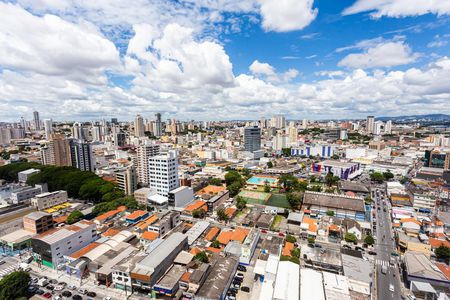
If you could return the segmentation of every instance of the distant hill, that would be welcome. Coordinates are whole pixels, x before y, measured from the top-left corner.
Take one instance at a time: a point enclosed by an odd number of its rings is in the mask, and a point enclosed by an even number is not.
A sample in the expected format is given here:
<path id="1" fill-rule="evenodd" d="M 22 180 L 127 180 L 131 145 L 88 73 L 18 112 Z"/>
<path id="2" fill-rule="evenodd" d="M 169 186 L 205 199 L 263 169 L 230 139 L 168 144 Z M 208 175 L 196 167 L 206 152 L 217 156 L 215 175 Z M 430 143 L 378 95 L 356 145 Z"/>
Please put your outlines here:
<path id="1" fill-rule="evenodd" d="M 450 121 L 450 115 L 444 114 L 427 114 L 423 115 L 412 115 L 406 116 L 384 117 L 377 117 L 376 120 L 386 121 L 391 120 L 395 122 L 415 122 L 413 121 L 422 122 L 433 122 Z"/>

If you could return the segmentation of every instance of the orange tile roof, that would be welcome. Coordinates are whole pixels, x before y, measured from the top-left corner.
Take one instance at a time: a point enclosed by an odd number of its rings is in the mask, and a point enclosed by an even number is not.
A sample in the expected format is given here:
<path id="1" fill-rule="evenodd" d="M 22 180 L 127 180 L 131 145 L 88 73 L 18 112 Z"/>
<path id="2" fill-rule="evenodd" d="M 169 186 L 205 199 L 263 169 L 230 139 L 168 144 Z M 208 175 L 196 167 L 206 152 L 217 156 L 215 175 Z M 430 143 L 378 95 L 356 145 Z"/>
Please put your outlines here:
<path id="1" fill-rule="evenodd" d="M 289 242 L 285 242 L 285 244 L 283 248 L 282 255 L 285 256 L 291 256 L 291 250 L 295 249 L 294 248 L 294 243 Z"/>
<path id="2" fill-rule="evenodd" d="M 222 186 L 209 185 L 200 190 L 196 193 L 197 195 L 210 194 L 217 194 L 222 191 L 226 190 L 226 188 Z"/>
<path id="3" fill-rule="evenodd" d="M 238 241 L 241 243 L 244 241 L 249 232 L 249 230 L 248 229 L 240 228 L 236 228 L 235 230 L 231 231 L 222 231 L 217 238 L 217 239 L 221 244 L 226 245 L 231 241 Z"/>
<path id="4" fill-rule="evenodd" d="M 154 214 L 134 226 L 142 230 L 146 230 L 148 226 L 152 224 L 158 220 L 158 216 L 155 214 Z"/>
<path id="5" fill-rule="evenodd" d="M 196 209 L 203 208 L 205 211 L 206 213 L 207 209 L 206 202 L 204 201 L 199 200 L 195 202 L 186 206 L 184 210 L 191 213 Z"/>
<path id="6" fill-rule="evenodd" d="M 442 221 L 438 220 L 436 220 L 435 223 L 436 226 L 443 226 L 444 224 Z"/>
<path id="7" fill-rule="evenodd" d="M 146 211 L 141 210 L 137 210 L 135 211 L 129 215 L 128 214 L 127 219 L 132 220 L 136 219 L 140 217 L 141 217 L 147 213 Z"/>
<path id="8" fill-rule="evenodd" d="M 111 228 L 107 229 L 105 232 L 104 231 L 101 235 L 105 237 L 111 237 L 117 235 L 120 231 L 116 229 Z"/>
<path id="9" fill-rule="evenodd" d="M 120 206 L 115 210 L 118 210 L 119 212 L 123 212 L 128 208 L 124 205 Z"/>
<path id="10" fill-rule="evenodd" d="M 186 272 L 181 276 L 180 281 L 182 281 L 188 283 L 189 283 L 190 279 L 190 277 L 192 273 L 188 272 Z"/>
<path id="11" fill-rule="evenodd" d="M 218 236 L 216 240 L 220 241 L 218 242 L 225 245 L 228 244 L 231 239 L 233 232 L 231 231 L 222 231 Z"/>
<path id="12" fill-rule="evenodd" d="M 207 247 L 206 250 L 213 253 L 219 253 L 221 252 L 223 248 L 218 249 L 218 248 L 211 247 Z"/>
<path id="13" fill-rule="evenodd" d="M 450 242 L 449 242 L 446 240 L 442 240 L 433 238 L 429 238 L 429 244 L 430 244 L 432 248 L 437 248 L 441 246 L 442 245 L 446 246 L 446 247 L 450 248 Z"/>
<path id="14" fill-rule="evenodd" d="M 53 218 L 54 223 L 58 224 L 63 223 L 65 223 L 67 221 L 68 215 L 63 215 L 65 216 L 61 216 L 59 217 Z"/>
<path id="15" fill-rule="evenodd" d="M 233 217 L 237 210 L 238 209 L 233 207 L 229 207 L 225 209 L 225 213 L 229 218 Z"/>
<path id="16" fill-rule="evenodd" d="M 450 266 L 447 265 L 442 263 L 436 263 L 436 265 L 442 273 L 446 276 L 449 281 L 450 279 Z"/>
<path id="17" fill-rule="evenodd" d="M 205 237 L 205 240 L 210 241 L 212 241 L 217 234 L 218 234 L 220 230 L 218 227 L 214 227 L 212 228 L 208 231 L 208 232 Z"/>
<path id="18" fill-rule="evenodd" d="M 336 232 L 340 231 L 340 230 L 339 226 L 335 225 L 336 224 L 332 224 L 329 226 L 329 230 L 331 231 L 335 231 Z"/>
<path id="19" fill-rule="evenodd" d="M 421 225 L 421 222 L 420 222 L 414 218 L 403 218 L 402 220 L 401 218 L 399 222 L 401 223 L 412 222 L 418 225 Z"/>
<path id="20" fill-rule="evenodd" d="M 150 231 L 146 231 L 141 235 L 141 239 L 149 240 L 152 241 L 158 238 L 159 234 L 155 232 Z"/>
<path id="21" fill-rule="evenodd" d="M 114 210 L 112 210 L 102 214 L 101 215 L 96 217 L 95 220 L 99 221 L 103 221 L 109 218 L 111 218 L 118 214 L 120 211 L 116 209 Z"/>
<path id="22" fill-rule="evenodd" d="M 77 251 L 71 255 L 70 256 L 71 258 L 76 259 L 80 258 L 81 257 L 92 250 L 100 245 L 100 243 L 94 242 L 92 242 L 83 248 Z"/>
<path id="23" fill-rule="evenodd" d="M 195 247 L 191 249 L 189 253 L 194 254 L 192 255 L 196 255 L 201 252 L 202 252 L 202 250 L 196 247 Z"/>
<path id="24" fill-rule="evenodd" d="M 308 217 L 304 217 L 302 221 L 303 223 L 307 223 L 309 226 L 308 230 L 312 232 L 317 232 L 318 228 L 318 227 L 315 220 L 312 219 Z"/>

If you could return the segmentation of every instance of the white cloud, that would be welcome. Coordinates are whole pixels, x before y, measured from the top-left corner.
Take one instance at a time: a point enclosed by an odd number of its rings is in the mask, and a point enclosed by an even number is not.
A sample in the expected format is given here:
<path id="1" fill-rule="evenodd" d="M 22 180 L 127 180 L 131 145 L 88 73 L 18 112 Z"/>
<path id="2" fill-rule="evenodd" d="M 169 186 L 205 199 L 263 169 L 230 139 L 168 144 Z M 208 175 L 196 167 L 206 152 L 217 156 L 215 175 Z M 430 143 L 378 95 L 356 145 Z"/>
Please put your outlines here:
<path id="1" fill-rule="evenodd" d="M 414 62 L 418 58 L 418 54 L 412 52 L 409 46 L 401 42 L 383 42 L 366 50 L 362 53 L 352 53 L 343 58 L 338 64 L 338 66 L 353 68 L 364 68 L 385 67 L 389 67 L 408 64 Z"/>
<path id="2" fill-rule="evenodd" d="M 448 41 L 450 37 L 450 34 L 445 34 L 443 35 L 436 35 L 433 40 L 434 41 L 429 42 L 427 45 L 428 48 L 435 48 L 442 47 L 448 44 Z"/>
<path id="3" fill-rule="evenodd" d="M 349 15 L 364 12 L 372 12 L 371 17 L 378 18 L 385 16 L 390 17 L 402 17 L 423 15 L 430 13 L 440 15 L 450 15 L 450 2 L 446 0 L 357 0 L 354 4 L 343 11 L 343 15 Z"/>
<path id="4" fill-rule="evenodd" d="M 267 63 L 262 63 L 256 60 L 250 65 L 249 69 L 251 73 L 257 76 L 262 76 L 270 82 L 287 82 L 295 78 L 299 75 L 299 71 L 292 68 L 283 73 L 278 74 L 273 66 Z"/>
<path id="5" fill-rule="evenodd" d="M 0 17 L 2 24 L 0 28 L 0 64 L 6 68 L 17 69 L 24 71 L 31 71 L 41 74 L 59 76 L 65 76 L 69 78 L 92 83 L 105 83 L 106 79 L 103 75 L 103 71 L 119 67 L 119 54 L 113 43 L 102 36 L 100 32 L 91 24 L 84 22 L 77 24 L 69 23 L 54 15 L 35 16 L 20 7 L 10 4 L 0 3 Z"/>
<path id="6" fill-rule="evenodd" d="M 275 71 L 274 67 L 267 63 L 262 63 L 257 60 L 255 60 L 250 66 L 249 68 L 252 73 L 258 75 L 275 76 Z"/>
<path id="7" fill-rule="evenodd" d="M 313 7 L 314 0 L 258 0 L 261 6 L 260 11 L 262 18 L 262 27 L 267 31 L 285 32 L 302 29 L 309 25 L 316 17 L 318 13 L 318 9 Z"/>

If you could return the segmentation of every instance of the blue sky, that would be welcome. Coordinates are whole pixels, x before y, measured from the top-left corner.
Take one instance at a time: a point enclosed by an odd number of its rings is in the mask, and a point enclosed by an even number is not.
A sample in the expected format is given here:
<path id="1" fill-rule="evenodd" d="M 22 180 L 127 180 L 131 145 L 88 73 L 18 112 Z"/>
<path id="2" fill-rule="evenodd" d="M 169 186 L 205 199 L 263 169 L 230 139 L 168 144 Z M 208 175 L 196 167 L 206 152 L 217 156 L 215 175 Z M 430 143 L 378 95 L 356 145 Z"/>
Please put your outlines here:
<path id="1" fill-rule="evenodd" d="M 450 50 L 449 1 L 403 0 L 239 0 L 136 0 L 131 3 L 125 0 L 19 0 L 0 2 L 0 17 L 3 21 L 0 34 L 0 120 L 16 121 L 22 116 L 29 120 L 34 109 L 42 110 L 42 116 L 59 120 L 88 120 L 115 117 L 129 121 L 139 112 L 149 119 L 157 112 L 162 112 L 166 118 L 210 120 L 259 118 L 281 113 L 291 119 L 352 118 L 374 114 L 379 116 L 421 113 L 449 113 L 450 87 Z"/>

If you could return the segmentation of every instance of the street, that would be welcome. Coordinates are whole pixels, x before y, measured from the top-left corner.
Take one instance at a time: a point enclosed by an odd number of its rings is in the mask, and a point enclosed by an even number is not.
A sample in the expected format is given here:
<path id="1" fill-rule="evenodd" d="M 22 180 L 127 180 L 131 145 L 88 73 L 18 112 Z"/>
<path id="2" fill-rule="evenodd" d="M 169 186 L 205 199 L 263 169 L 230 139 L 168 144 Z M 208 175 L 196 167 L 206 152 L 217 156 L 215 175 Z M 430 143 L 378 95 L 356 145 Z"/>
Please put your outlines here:
<path id="1" fill-rule="evenodd" d="M 397 263 L 392 265 L 390 264 L 391 254 L 395 250 L 394 241 L 392 237 L 392 229 L 390 217 L 390 207 L 389 202 L 385 197 L 385 191 L 381 189 L 377 189 L 373 194 L 373 199 L 375 204 L 376 218 L 376 253 L 377 253 L 375 261 L 376 273 L 376 279 L 377 297 L 379 300 L 394 299 L 396 300 L 401 299 L 402 292 L 400 287 L 399 272 Z M 386 271 L 383 275 L 382 269 L 384 265 L 386 267 Z M 389 290 L 391 285 L 394 287 L 394 291 Z M 379 197 L 378 195 L 376 191 L 379 191 Z M 394 259 L 397 262 L 397 258 Z"/>

